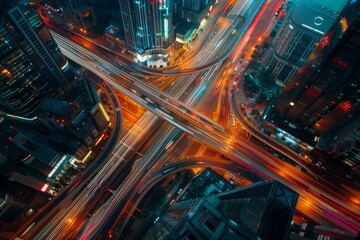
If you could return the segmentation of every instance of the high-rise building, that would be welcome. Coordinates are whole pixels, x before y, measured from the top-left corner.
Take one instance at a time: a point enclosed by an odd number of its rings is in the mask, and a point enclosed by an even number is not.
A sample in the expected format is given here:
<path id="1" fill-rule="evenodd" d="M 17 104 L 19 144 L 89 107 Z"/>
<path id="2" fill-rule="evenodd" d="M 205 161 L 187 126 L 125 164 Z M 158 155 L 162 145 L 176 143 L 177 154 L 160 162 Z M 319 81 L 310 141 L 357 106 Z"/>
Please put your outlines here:
<path id="1" fill-rule="evenodd" d="M 174 12 L 173 10 L 174 18 L 174 23 L 177 24 L 182 21 L 187 21 L 197 25 L 201 24 L 200 23 L 205 17 L 208 11 L 206 11 L 214 1 L 210 0 L 175 0 L 174 3 Z"/>
<path id="2" fill-rule="evenodd" d="M 71 162 L 80 161 L 88 158 L 91 153 L 91 148 L 97 141 L 100 136 L 100 132 L 105 130 L 109 123 L 109 117 L 105 111 L 93 86 L 71 67 L 63 55 L 34 7 L 22 1 L 10 1 L 0 0 L 0 91 L 0 142 L 2 146 L 0 152 L 7 157 L 6 166 L 14 170 L 13 174 L 7 179 L 11 181 L 16 181 L 38 190 L 45 191 L 50 190 L 49 186 L 61 179 L 63 167 Z"/>
<path id="3" fill-rule="evenodd" d="M 115 1 L 103 0 L 86 0 L 86 3 L 92 7 L 96 17 L 98 21 L 101 21 L 100 17 L 101 18 L 106 18 L 111 12 L 115 10 L 108 6 L 113 6 L 117 3 Z"/>
<path id="4" fill-rule="evenodd" d="M 209 189 L 203 192 L 203 196 L 191 194 L 186 194 L 170 206 L 145 235 L 144 239 L 260 239 L 288 239 L 291 221 L 294 213 L 298 197 L 297 193 L 275 181 L 271 182 L 260 182 L 240 188 L 228 190 L 217 187 L 211 183 L 206 184 L 205 179 L 192 182 L 189 187 L 198 188 L 199 182 L 203 190 L 207 184 Z M 212 182 L 217 183 L 224 182 L 224 180 Z M 208 169 L 206 174 L 211 175 L 211 173 Z M 204 178 L 204 174 L 198 176 Z M 188 197 L 193 195 L 193 199 Z"/>
<path id="5" fill-rule="evenodd" d="M 304 126 L 312 128 L 318 133 L 323 133 L 327 131 L 337 132 L 347 125 L 359 118 L 360 108 L 359 104 L 360 94 L 359 77 L 360 79 L 360 40 L 359 21 L 357 20 L 350 25 L 348 30 L 343 36 L 330 53 L 311 76 L 305 79 L 300 76 L 294 79 L 294 81 L 286 87 L 275 105 L 277 111 L 282 113 L 287 119 L 293 121 L 299 126 Z"/>
<path id="6" fill-rule="evenodd" d="M 92 29 L 96 24 L 97 20 L 94 12 L 94 8 L 90 5 L 89 5 L 83 0 L 64 0 L 58 2 L 63 12 L 64 17 L 66 21 L 66 24 L 68 28 L 74 31 L 78 31 L 80 33 L 85 35 L 89 34 Z"/>
<path id="7" fill-rule="evenodd" d="M 302 1 L 293 1 L 288 3 L 289 7 L 289 11 L 284 20 L 280 28 L 276 34 L 263 61 L 263 68 L 269 72 L 276 80 L 278 84 L 284 86 L 288 84 L 292 78 L 305 63 L 315 47 L 317 43 L 329 30 L 333 24 L 337 21 L 337 17 L 348 1 L 344 0 L 335 1 L 313 0 L 304 0 Z"/>
<path id="8" fill-rule="evenodd" d="M 0 221 L 5 221 L 9 222 L 14 221 L 17 216 L 12 213 L 20 210 L 21 211 L 22 211 L 27 208 L 27 207 L 26 203 L 20 201 L 15 198 L 10 194 L 2 192 L 0 194 L 0 203 L 1 201 L 0 208 Z"/>
<path id="9" fill-rule="evenodd" d="M 137 52 L 137 57 L 139 62 L 146 64 L 146 62 L 151 55 L 161 55 L 166 59 L 167 57 L 166 50 L 173 40 L 172 17 L 171 10 L 169 7 L 171 1 L 161 0 L 163 1 L 151 0 L 120 0 L 120 11 L 127 47 L 136 52 Z"/>
<path id="10" fill-rule="evenodd" d="M 57 45 L 39 16 L 33 6 L 27 5 L 11 7 L 6 1 L 0 1 L 1 7 L 0 36 L 2 40 L 0 42 L 0 102 L 0 110 L 5 112 L 23 117 L 34 117 L 39 104 L 44 97 L 55 97 L 67 93 L 71 87 L 71 83 L 75 80 L 75 76 L 71 73 L 69 64 L 60 51 Z"/>
<path id="11" fill-rule="evenodd" d="M 222 210 L 224 215 L 238 224 L 255 233 L 262 239 L 288 239 L 290 226 L 297 202 L 298 198 L 298 194 L 292 190 L 280 183 L 275 181 L 270 182 L 261 182 L 240 188 L 217 194 L 217 196 L 222 202 Z"/>
<path id="12" fill-rule="evenodd" d="M 348 178 L 352 178 L 352 175 L 356 175 L 360 176 L 360 119 L 359 117 L 356 123 L 350 125 L 351 129 L 346 129 L 345 133 L 338 137 L 337 134 L 332 138 L 336 138 L 331 145 L 331 150 L 334 155 L 333 160 L 334 161 L 345 164 L 348 167 L 353 171 L 346 175 Z"/>

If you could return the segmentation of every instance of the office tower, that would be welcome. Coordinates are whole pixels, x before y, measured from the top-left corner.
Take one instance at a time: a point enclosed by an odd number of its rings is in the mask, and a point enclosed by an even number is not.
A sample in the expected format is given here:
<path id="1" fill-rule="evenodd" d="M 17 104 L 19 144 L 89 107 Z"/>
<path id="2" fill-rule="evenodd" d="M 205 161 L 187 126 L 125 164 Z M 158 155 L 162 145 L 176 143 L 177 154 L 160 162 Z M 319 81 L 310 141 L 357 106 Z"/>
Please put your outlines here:
<path id="1" fill-rule="evenodd" d="M 183 14 L 182 16 L 183 10 L 183 1 L 179 0 L 174 0 L 173 3 L 173 24 L 176 26 L 181 22 L 183 17 L 182 18 Z"/>
<path id="2" fill-rule="evenodd" d="M 343 130 L 335 134 L 334 139 L 330 146 L 330 149 L 333 154 L 333 158 L 332 161 L 346 165 L 350 170 L 346 176 L 348 178 L 353 178 L 353 174 L 357 179 L 360 179 L 360 136 L 360 118 L 358 117 L 356 122 L 348 126 Z"/>
<path id="3" fill-rule="evenodd" d="M 28 202 L 20 199 L 16 196 L 14 195 L 15 191 L 10 192 L 11 189 L 7 188 L 9 189 L 4 190 L 0 190 L 0 223 L 7 222 L 12 222 L 18 217 L 15 213 L 24 211 L 27 207 L 28 209 Z M 1 185 L 6 183 L 2 181 L 0 180 Z M 2 155 L 0 153 L 0 161 L 1 159 Z M 10 186 L 13 187 L 15 186 Z"/>
<path id="4" fill-rule="evenodd" d="M 23 1 L 11 2 L 1 0 L 0 43 L 0 139 L 2 147 L 0 152 L 7 157 L 6 166 L 15 171 L 7 177 L 11 181 L 16 181 L 38 190 L 45 191 L 50 190 L 49 185 L 61 181 L 62 173 L 67 164 L 86 160 L 91 155 L 91 147 L 97 142 L 101 132 L 106 130 L 109 123 L 109 117 L 105 111 L 93 86 L 71 67 L 60 51 L 57 45 L 42 21 L 34 7 L 26 4 L 22 5 Z"/>
<path id="5" fill-rule="evenodd" d="M 288 239 L 290 225 L 295 209 L 298 197 L 298 194 L 278 182 L 274 181 L 272 182 L 260 182 L 239 188 L 221 191 L 212 184 L 208 183 L 208 190 L 203 192 L 203 196 L 194 196 L 194 198 L 182 197 L 171 205 L 156 222 L 146 234 L 144 239 L 254 239 Z M 198 180 L 190 184 L 196 189 L 201 181 Z M 206 185 L 205 179 L 202 184 Z"/>
<path id="6" fill-rule="evenodd" d="M 38 191 L 49 192 L 49 187 L 46 175 L 50 173 L 51 169 L 51 164 L 56 163 L 64 156 L 48 148 L 48 147 L 33 141 L 37 136 L 30 136 L 23 132 L 18 128 L 9 124 L 7 120 L 3 119 L 0 123 L 0 145 L 1 143 L 0 153 L 3 157 L 0 164 L 0 177 L 4 179 L 4 182 L 9 182 L 5 185 L 0 187 L 0 191 L 3 191 L 5 186 L 14 182 L 20 183 Z"/>
<path id="7" fill-rule="evenodd" d="M 78 119 L 85 120 L 91 118 L 97 119 L 100 132 L 104 129 L 102 119 L 91 115 L 99 108 L 100 100 L 92 84 L 84 80 L 80 74 L 75 72 L 64 57 L 33 6 L 9 4 L 1 0 L 2 12 L 0 24 L 2 37 L 0 61 L 1 78 L 0 87 L 1 91 L 0 100 L 0 111 L 6 118 L 33 125 L 40 124 L 47 125 L 47 130 L 51 131 L 56 129 L 61 132 L 65 132 L 63 127 L 71 127 L 80 132 L 85 125 Z M 106 112 L 102 111 L 105 121 L 109 120 Z M 61 126 L 66 121 L 72 121 L 65 126 Z M 76 126 L 75 118 L 82 126 Z M 46 124 L 46 121 L 54 121 L 50 124 Z M 59 123 L 60 119 L 55 117 L 60 117 L 63 122 Z"/>
<path id="8" fill-rule="evenodd" d="M 100 26 L 108 20 L 114 10 L 113 8 L 117 6 L 112 1 L 111 6 L 109 0 L 64 0 L 60 1 L 54 0 L 45 0 L 47 4 L 45 7 L 47 12 L 44 13 L 44 15 L 49 15 L 50 20 L 57 21 L 59 22 L 57 15 L 59 14 L 65 18 L 66 25 L 70 30 L 79 32 L 80 34 L 87 35 L 92 35 L 97 33 L 101 28 Z"/>
<path id="9" fill-rule="evenodd" d="M 110 13 L 111 15 L 111 11 L 114 11 L 113 6 L 117 6 L 116 3 L 117 5 L 116 1 L 102 0 L 86 0 L 86 3 L 93 8 L 93 10 L 97 20 L 100 21 L 101 21 L 102 18 L 107 18 Z"/>
<path id="10" fill-rule="evenodd" d="M 60 51 L 57 45 L 34 8 L 29 5 L 11 7 L 4 1 L 0 1 L 1 7 L 0 35 L 2 40 L 0 43 L 0 93 L 0 110 L 10 114 L 17 115 L 23 117 L 34 117 L 35 113 L 43 97 L 54 97 L 66 94 L 68 92 L 75 77 L 71 72 L 69 64 Z"/>
<path id="11" fill-rule="evenodd" d="M 299 126 L 310 128 L 319 134 L 329 132 L 336 133 L 359 118 L 360 108 L 358 99 L 360 99 L 359 83 L 360 71 L 360 59 L 359 22 L 357 18 L 348 28 L 339 41 L 334 39 L 336 45 L 315 71 L 310 71 L 313 65 L 308 66 L 303 70 L 304 74 L 299 74 L 284 90 L 275 104 L 275 108 L 279 112 L 287 119 Z M 310 72 L 314 72 L 310 76 L 306 75 Z"/>
<path id="12" fill-rule="evenodd" d="M 44 0 L 40 2 L 42 3 L 40 4 L 36 4 L 36 8 L 37 8 L 40 15 L 48 19 L 51 23 L 55 25 L 60 26 L 64 25 L 66 21 L 61 7 L 58 0 Z"/>
<path id="13" fill-rule="evenodd" d="M 176 25 L 182 21 L 187 21 L 197 25 L 199 25 L 202 20 L 206 17 L 208 10 L 210 6 L 214 1 L 210 0 L 175 0 L 173 4 L 174 4 L 174 12 L 173 10 L 174 19 L 173 21 Z"/>
<path id="14" fill-rule="evenodd" d="M 240 188 L 217 194 L 216 196 L 222 201 L 221 205 L 223 213 L 227 218 L 232 220 L 247 229 L 256 234 L 262 239 L 288 239 L 290 225 L 294 214 L 298 198 L 298 194 L 292 190 L 278 182 L 274 181 L 270 182 L 261 182 Z"/>
<path id="15" fill-rule="evenodd" d="M 164 1 L 144 0 L 120 0 L 120 13 L 124 30 L 127 47 L 133 51 L 138 52 L 137 57 L 139 62 L 146 64 L 146 61 L 153 55 L 161 55 L 167 58 L 166 50 L 173 40 L 172 31 L 172 15 L 169 7 L 170 1 L 162 0 Z"/>
<path id="16" fill-rule="evenodd" d="M 300 1 L 293 1 L 288 3 L 289 7 L 289 11 L 284 20 L 280 28 L 276 34 L 263 61 L 263 68 L 269 72 L 276 80 L 279 85 L 284 86 L 288 84 L 294 75 L 305 63 L 319 41 L 329 30 L 333 24 L 337 21 L 337 17 L 348 1 L 344 0 L 334 1 L 312 0 L 304 0 Z"/>
<path id="17" fill-rule="evenodd" d="M 90 5 L 89 5 L 83 0 L 64 0 L 58 2 L 63 12 L 64 18 L 65 18 L 67 27 L 73 31 L 77 31 L 82 34 L 86 35 L 90 33 L 94 29 L 92 29 L 96 24 L 97 20 L 94 12 L 94 8 Z"/>

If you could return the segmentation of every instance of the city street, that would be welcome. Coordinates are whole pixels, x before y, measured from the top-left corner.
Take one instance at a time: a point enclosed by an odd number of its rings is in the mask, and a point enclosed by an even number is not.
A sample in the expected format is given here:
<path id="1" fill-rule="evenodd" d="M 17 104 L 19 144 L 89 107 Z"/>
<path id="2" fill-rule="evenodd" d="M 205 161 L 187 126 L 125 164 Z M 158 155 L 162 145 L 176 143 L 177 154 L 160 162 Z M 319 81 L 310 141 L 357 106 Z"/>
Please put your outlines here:
<path id="1" fill-rule="evenodd" d="M 242 103 L 234 92 L 237 86 L 232 77 L 235 73 L 235 67 L 244 68 L 246 63 L 237 64 L 241 58 L 247 60 L 251 57 L 250 50 L 267 29 L 263 22 L 270 22 L 282 1 L 253 1 L 247 0 L 218 6 L 208 22 L 203 36 L 197 39 L 192 45 L 189 53 L 181 64 L 161 69 L 150 68 L 132 61 L 128 58 L 112 52 L 92 43 L 81 37 L 58 31 L 54 28 L 51 32 L 60 49 L 66 57 L 97 75 L 106 82 L 105 87 L 112 101 L 120 102 L 122 107 L 114 105 L 115 123 L 110 140 L 96 162 L 79 178 L 80 183 L 70 191 L 66 190 L 45 207 L 43 211 L 32 218 L 28 225 L 19 231 L 19 237 L 25 239 L 104 239 L 109 230 L 118 238 L 125 237 L 124 229 L 142 199 L 152 187 L 166 177 L 184 169 L 212 167 L 247 176 L 249 181 L 276 180 L 300 194 L 296 209 L 321 225 L 342 229 L 355 233 L 360 231 L 360 188 L 349 182 L 326 173 L 321 169 L 315 167 L 296 151 L 290 149 L 264 133 L 246 117 L 240 108 Z M 213 149 L 216 154 L 225 156 L 232 160 L 226 160 L 215 157 L 193 157 L 186 159 L 173 159 L 172 163 L 164 160 L 170 158 L 168 149 L 179 147 L 184 135 L 195 139 L 205 147 Z M 285 161 L 270 151 L 275 151 L 289 159 L 291 163 Z M 244 9 L 250 5 L 250 11 Z"/>

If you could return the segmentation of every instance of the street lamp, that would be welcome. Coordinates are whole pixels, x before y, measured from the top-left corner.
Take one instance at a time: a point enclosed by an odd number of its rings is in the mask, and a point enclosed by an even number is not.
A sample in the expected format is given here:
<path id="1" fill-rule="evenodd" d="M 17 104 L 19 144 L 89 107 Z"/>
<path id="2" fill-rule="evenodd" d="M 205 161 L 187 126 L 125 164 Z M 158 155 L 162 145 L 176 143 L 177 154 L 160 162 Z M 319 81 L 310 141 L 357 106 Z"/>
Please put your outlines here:
<path id="1" fill-rule="evenodd" d="M 293 106 L 294 106 L 294 102 L 290 102 L 290 105 Z"/>

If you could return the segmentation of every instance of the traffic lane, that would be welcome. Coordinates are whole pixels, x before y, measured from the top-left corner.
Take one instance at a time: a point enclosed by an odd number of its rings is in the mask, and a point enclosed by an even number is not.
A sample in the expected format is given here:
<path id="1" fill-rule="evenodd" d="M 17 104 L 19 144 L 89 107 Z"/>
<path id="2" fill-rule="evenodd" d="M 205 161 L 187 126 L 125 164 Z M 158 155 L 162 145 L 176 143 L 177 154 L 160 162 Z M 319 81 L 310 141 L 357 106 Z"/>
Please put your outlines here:
<path id="1" fill-rule="evenodd" d="M 310 163 L 305 159 L 297 153 L 283 145 L 267 135 L 260 131 L 254 126 L 250 123 L 244 119 L 243 114 L 237 108 L 238 104 L 234 103 L 234 96 L 232 96 L 232 104 L 233 108 L 237 114 L 239 119 L 246 128 L 249 131 L 258 138 L 262 140 L 264 135 L 266 138 L 266 144 L 282 153 L 287 152 L 288 156 L 310 172 L 311 172 L 313 176 L 316 176 L 316 179 L 320 179 L 328 184 L 328 188 L 331 189 L 332 187 L 336 189 L 336 193 L 345 196 L 349 195 L 348 191 L 344 191 L 344 189 L 340 184 L 347 185 L 353 189 L 357 189 L 357 186 L 326 171 L 316 166 L 312 163 Z M 357 203 L 353 201 L 352 205 Z M 330 178 L 332 181 L 328 181 Z"/>

